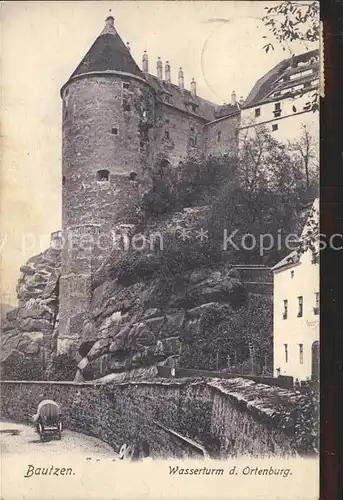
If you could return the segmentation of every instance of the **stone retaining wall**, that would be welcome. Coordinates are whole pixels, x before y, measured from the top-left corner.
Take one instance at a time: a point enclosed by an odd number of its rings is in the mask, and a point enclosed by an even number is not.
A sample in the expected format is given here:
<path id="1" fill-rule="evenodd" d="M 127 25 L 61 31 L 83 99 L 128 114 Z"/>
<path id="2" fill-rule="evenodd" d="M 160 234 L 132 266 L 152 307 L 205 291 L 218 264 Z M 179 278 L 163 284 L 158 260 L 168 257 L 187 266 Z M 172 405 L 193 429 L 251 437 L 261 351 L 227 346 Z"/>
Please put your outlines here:
<path id="1" fill-rule="evenodd" d="M 139 380 L 122 383 L 94 383 L 1 381 L 1 417 L 8 420 L 29 423 L 30 416 L 35 413 L 38 403 L 45 398 L 55 399 L 62 407 L 65 427 L 69 429 L 98 437 L 112 446 L 116 452 L 123 443 L 142 443 L 143 438 L 148 441 L 152 456 L 166 457 L 199 456 L 199 452 L 174 434 L 178 433 L 204 446 L 210 454 L 221 457 L 249 455 L 254 456 L 276 455 L 289 456 L 295 453 L 291 432 L 284 432 L 284 417 L 291 414 L 299 405 L 299 397 L 294 393 L 283 389 L 257 384 L 252 381 L 240 379 L 223 380 L 187 379 L 156 379 L 148 381 Z"/>

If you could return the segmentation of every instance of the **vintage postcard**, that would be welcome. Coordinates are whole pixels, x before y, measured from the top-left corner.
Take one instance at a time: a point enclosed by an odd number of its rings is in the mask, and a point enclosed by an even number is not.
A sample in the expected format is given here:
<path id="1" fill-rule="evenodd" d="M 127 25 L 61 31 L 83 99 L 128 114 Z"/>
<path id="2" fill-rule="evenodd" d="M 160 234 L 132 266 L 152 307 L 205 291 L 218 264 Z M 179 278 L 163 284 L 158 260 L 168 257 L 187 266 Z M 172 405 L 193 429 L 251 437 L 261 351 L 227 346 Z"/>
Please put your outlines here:
<path id="1" fill-rule="evenodd" d="M 2 138 L 1 203 L 1 499 L 76 500 L 207 499 L 316 500 L 319 496 L 319 251 L 322 246 L 319 229 L 319 101 L 324 92 L 319 3 L 315 1 L 196 1 L 46 1 L 4 2 L 1 6 L 1 90 Z"/>

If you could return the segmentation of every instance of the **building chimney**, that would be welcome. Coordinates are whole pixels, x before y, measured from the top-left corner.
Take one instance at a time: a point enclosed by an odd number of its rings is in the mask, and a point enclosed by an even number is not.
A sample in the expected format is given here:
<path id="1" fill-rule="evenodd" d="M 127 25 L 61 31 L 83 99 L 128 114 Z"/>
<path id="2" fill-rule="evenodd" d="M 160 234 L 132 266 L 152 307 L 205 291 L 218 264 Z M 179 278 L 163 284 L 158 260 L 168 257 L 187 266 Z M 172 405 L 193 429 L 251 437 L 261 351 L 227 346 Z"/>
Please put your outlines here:
<path id="1" fill-rule="evenodd" d="M 142 59 L 142 68 L 144 73 L 147 74 L 148 72 L 148 56 L 147 51 L 144 51 Z"/>
<path id="2" fill-rule="evenodd" d="M 182 68 L 182 67 L 179 68 L 178 77 L 178 84 L 181 90 L 182 89 L 183 91 L 184 87 L 184 74 Z"/>
<path id="3" fill-rule="evenodd" d="M 244 101 L 243 96 L 241 96 L 239 102 L 240 106 L 243 106 L 244 105 Z"/>
<path id="4" fill-rule="evenodd" d="M 231 95 L 231 105 L 236 105 L 236 94 L 234 90 Z"/>
<path id="5" fill-rule="evenodd" d="M 130 44 L 130 42 L 127 42 L 126 44 L 128 51 L 131 51 Z"/>
<path id="6" fill-rule="evenodd" d="M 171 83 L 171 76 L 170 65 L 168 61 L 166 61 L 165 68 L 165 79 L 166 83 Z"/>
<path id="7" fill-rule="evenodd" d="M 190 89 L 192 97 L 195 98 L 196 96 L 196 83 L 194 78 L 193 78 L 190 85 Z"/>
<path id="8" fill-rule="evenodd" d="M 158 57 L 157 64 L 157 78 L 162 81 L 163 79 L 163 75 L 162 73 L 163 69 L 162 62 L 160 57 Z"/>

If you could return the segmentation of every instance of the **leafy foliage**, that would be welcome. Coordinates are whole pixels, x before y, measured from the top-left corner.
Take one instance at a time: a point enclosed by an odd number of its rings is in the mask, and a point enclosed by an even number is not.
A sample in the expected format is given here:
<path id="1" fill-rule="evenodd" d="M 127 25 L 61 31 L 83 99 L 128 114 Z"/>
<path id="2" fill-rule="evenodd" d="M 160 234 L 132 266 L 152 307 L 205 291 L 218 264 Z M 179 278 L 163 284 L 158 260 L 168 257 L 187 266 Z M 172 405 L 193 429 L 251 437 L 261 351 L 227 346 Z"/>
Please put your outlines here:
<path id="1" fill-rule="evenodd" d="M 70 381 L 74 380 L 77 368 L 75 360 L 71 356 L 67 354 L 61 354 L 54 357 L 52 361 L 52 368 L 51 373 L 49 378 L 52 380 Z"/>
<path id="2" fill-rule="evenodd" d="M 269 29 L 278 43 L 299 41 L 304 42 L 315 42 L 319 40 L 319 1 L 305 2 L 291 1 L 287 0 L 275 6 L 265 8 L 266 12 L 263 18 L 263 22 Z M 265 51 L 274 50 L 274 45 L 268 42 L 264 47 Z"/>

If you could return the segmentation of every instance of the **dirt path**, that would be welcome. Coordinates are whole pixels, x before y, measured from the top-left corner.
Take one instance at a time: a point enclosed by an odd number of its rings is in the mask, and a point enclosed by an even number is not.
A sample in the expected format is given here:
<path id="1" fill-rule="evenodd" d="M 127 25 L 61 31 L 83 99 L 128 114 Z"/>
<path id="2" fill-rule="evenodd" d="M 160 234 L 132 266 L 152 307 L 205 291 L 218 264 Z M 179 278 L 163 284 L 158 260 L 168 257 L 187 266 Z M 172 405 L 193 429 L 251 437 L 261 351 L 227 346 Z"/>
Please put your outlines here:
<path id="1" fill-rule="evenodd" d="M 20 455 L 41 453 L 55 454 L 60 456 L 65 454 L 70 456 L 74 453 L 81 454 L 85 454 L 85 456 L 98 456 L 115 458 L 117 455 L 109 445 L 96 438 L 67 430 L 63 431 L 61 440 L 51 439 L 45 442 L 40 442 L 39 435 L 35 432 L 34 428 L 21 424 L 6 422 L 0 422 L 0 445 L 2 454 L 13 454 Z"/>

